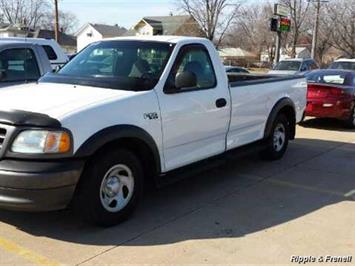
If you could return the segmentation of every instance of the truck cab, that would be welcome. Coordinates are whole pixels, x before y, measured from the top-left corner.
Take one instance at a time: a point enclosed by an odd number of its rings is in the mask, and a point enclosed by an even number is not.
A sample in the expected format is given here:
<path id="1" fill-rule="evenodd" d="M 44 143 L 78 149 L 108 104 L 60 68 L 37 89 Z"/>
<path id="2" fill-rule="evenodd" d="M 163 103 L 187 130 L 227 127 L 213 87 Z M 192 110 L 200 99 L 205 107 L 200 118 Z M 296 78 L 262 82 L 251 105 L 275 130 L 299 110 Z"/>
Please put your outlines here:
<path id="1" fill-rule="evenodd" d="M 69 61 L 69 57 L 65 54 L 63 50 L 60 46 L 56 41 L 52 39 L 36 38 L 32 38 L 12 37 L 9 37 L 5 38 L 0 38 L 0 43 L 7 42 L 25 43 L 39 46 L 43 48 L 47 57 L 50 62 L 52 69 L 55 69 L 62 66 Z"/>
<path id="2" fill-rule="evenodd" d="M 41 46 L 29 43 L 13 41 L 8 41 L 4 42 L 0 41 L 0 88 L 24 83 L 35 82 L 46 73 L 52 71 L 51 65 L 44 50 Z"/>

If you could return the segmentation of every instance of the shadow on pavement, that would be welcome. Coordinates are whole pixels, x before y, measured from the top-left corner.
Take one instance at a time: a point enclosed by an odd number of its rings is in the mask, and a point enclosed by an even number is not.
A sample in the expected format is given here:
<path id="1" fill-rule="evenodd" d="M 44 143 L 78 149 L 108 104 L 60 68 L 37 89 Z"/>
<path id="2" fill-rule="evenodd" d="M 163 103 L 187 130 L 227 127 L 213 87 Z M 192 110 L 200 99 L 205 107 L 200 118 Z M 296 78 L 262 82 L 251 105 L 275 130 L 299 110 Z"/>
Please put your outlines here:
<path id="1" fill-rule="evenodd" d="M 355 144 L 307 139 L 298 139 L 290 144 L 290 148 L 285 158 L 277 162 L 264 162 L 253 156 L 237 160 L 230 159 L 223 165 L 211 171 L 201 173 L 191 178 L 183 180 L 163 188 L 147 194 L 134 216 L 129 220 L 117 226 L 105 229 L 89 226 L 81 222 L 71 210 L 56 212 L 31 214 L 0 211 L 0 221 L 12 225 L 29 234 L 74 243 L 93 245 L 156 245 L 174 243 L 184 240 L 240 237 L 276 226 L 293 220 L 313 212 L 323 207 L 343 201 L 355 199 L 342 196 L 347 192 L 355 188 L 355 179 L 346 172 L 332 173 L 332 169 L 336 169 L 339 160 L 346 160 L 341 163 L 355 165 Z M 326 160 L 322 161 L 322 155 L 334 157 L 331 161 Z M 325 163 L 329 165 L 325 172 L 317 168 L 317 164 L 321 169 Z M 307 161 L 311 166 L 305 169 L 302 165 Z"/>
<path id="2" fill-rule="evenodd" d="M 308 128 L 312 128 L 326 130 L 338 131 L 347 132 L 355 132 L 355 130 L 347 128 L 344 122 L 340 120 L 336 119 L 328 118 L 306 118 L 306 120 L 305 120 L 299 124 L 302 127 Z"/>

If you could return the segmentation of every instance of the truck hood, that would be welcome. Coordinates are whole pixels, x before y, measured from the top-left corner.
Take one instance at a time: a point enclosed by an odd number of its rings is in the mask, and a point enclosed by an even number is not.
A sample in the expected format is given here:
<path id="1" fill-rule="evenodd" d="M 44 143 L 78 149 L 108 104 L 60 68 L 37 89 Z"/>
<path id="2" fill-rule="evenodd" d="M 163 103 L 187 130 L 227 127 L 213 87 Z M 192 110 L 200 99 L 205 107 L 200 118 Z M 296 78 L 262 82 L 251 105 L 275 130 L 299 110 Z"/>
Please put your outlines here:
<path id="1" fill-rule="evenodd" d="M 59 119 L 77 110 L 93 105 L 130 96 L 138 92 L 120 90 L 106 89 L 94 87 L 64 84 L 44 83 L 40 83 L 36 84 L 31 84 L 15 86 L 0 89 L 0 111 L 13 110 L 19 110 L 38 113 L 46 114 L 54 118 Z"/>

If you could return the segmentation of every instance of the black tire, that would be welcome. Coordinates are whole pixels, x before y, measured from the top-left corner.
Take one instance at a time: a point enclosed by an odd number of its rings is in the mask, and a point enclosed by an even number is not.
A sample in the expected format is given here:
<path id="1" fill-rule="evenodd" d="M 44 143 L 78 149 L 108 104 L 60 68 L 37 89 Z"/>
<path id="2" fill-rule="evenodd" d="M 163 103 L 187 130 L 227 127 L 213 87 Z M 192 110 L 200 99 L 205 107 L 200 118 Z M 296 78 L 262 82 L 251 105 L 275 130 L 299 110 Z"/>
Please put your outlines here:
<path id="1" fill-rule="evenodd" d="M 354 129 L 355 127 L 355 106 L 354 108 L 353 106 L 352 111 L 348 119 L 348 120 L 345 121 L 345 126 L 350 129 Z"/>
<path id="2" fill-rule="evenodd" d="M 76 199 L 74 205 L 78 210 L 86 221 L 92 224 L 106 227 L 115 225 L 129 218 L 135 209 L 143 191 L 143 172 L 141 164 L 139 160 L 133 152 L 123 149 L 117 150 L 109 150 L 98 154 L 90 160 L 84 170 L 77 190 Z M 105 208 L 112 208 L 108 206 L 105 207 L 102 198 L 103 197 L 108 195 L 102 192 L 104 185 L 104 179 L 107 180 L 108 171 L 120 165 L 126 167 L 130 172 L 129 176 L 133 176 L 134 183 L 132 191 L 133 192 L 126 192 L 126 198 L 128 194 L 130 194 L 128 202 L 122 209 L 115 211 L 110 211 Z M 117 195 L 120 193 L 124 194 L 124 184 L 116 182 L 119 184 L 119 188 L 115 187 L 121 192 L 116 191 Z M 118 205 L 117 201 L 112 203 Z M 127 186 L 125 191 L 128 191 Z"/>
<path id="3" fill-rule="evenodd" d="M 270 135 L 266 140 L 266 147 L 260 154 L 261 158 L 267 160 L 277 160 L 282 158 L 285 153 L 287 149 L 290 135 L 290 124 L 287 118 L 284 114 L 279 114 L 276 118 L 273 123 L 272 128 Z M 277 131 L 283 131 L 284 133 L 284 139 L 281 145 L 281 139 L 278 139 L 278 144 L 275 144 L 274 138 L 276 130 Z"/>

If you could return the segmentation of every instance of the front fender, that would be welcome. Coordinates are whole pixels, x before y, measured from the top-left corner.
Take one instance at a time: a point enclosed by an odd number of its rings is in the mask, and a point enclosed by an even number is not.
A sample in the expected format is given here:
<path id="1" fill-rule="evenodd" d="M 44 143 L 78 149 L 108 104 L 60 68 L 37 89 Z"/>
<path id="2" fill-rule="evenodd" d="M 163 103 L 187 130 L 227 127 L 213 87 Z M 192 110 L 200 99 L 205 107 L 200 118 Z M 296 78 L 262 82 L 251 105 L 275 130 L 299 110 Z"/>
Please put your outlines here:
<path id="1" fill-rule="evenodd" d="M 139 127 L 131 125 L 118 125 L 105 128 L 96 133 L 83 143 L 75 153 L 73 157 L 89 157 L 91 156 L 102 147 L 107 144 L 114 141 L 118 141 L 125 138 L 131 138 L 139 140 L 145 143 L 149 148 L 151 150 L 154 157 L 155 165 L 157 172 L 160 173 L 161 171 L 161 164 L 160 160 L 159 151 L 155 142 L 152 136 L 143 129 Z"/>

